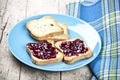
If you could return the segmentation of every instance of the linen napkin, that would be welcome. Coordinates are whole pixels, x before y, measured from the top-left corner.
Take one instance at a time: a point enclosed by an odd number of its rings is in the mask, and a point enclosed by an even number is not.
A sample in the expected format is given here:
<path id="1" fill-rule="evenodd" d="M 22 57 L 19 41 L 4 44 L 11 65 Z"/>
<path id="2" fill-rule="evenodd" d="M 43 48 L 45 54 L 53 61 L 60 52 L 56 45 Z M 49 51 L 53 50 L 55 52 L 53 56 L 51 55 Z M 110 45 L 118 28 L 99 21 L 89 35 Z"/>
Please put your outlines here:
<path id="1" fill-rule="evenodd" d="M 81 0 L 83 1 L 77 0 L 73 0 L 67 4 L 68 15 L 70 15 L 81 19 L 87 22 L 95 28 L 98 32 L 101 38 L 102 42 L 102 47 L 101 51 L 95 60 L 90 63 L 89 66 L 89 67 L 93 73 L 93 75 L 92 79 L 103 80 L 120 80 L 120 0 Z"/>

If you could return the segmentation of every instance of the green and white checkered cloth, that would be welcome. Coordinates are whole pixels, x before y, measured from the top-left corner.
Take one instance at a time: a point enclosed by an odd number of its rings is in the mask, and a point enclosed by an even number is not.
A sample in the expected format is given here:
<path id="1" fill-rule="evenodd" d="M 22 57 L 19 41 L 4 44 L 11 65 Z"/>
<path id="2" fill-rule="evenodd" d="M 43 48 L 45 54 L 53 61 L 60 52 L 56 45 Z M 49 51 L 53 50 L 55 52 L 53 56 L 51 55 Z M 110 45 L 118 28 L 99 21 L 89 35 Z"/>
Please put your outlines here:
<path id="1" fill-rule="evenodd" d="M 120 80 L 120 0 L 81 0 L 83 1 L 82 3 L 78 0 L 77 1 L 73 0 L 68 5 L 67 3 L 68 14 L 75 17 L 79 18 L 87 22 L 93 26 L 98 32 L 101 38 L 102 42 L 102 48 L 100 53 L 96 59 L 89 64 L 89 66 L 92 72 L 93 72 L 93 76 L 95 76 L 91 78 L 93 79 L 104 80 Z M 91 3 L 95 1 L 97 1 L 94 4 L 90 5 L 88 4 Z M 87 4 L 89 5 L 86 5 Z"/>

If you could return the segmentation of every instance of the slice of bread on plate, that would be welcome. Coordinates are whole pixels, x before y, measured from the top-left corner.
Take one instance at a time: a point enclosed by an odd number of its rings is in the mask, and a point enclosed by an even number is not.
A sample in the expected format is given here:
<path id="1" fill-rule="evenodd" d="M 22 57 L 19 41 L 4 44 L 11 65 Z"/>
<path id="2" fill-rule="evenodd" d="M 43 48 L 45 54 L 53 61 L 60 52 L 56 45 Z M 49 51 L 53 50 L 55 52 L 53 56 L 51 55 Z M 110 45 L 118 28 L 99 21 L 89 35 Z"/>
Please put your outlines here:
<path id="1" fill-rule="evenodd" d="M 32 62 L 38 65 L 42 65 L 49 64 L 53 63 L 60 62 L 63 60 L 63 54 L 54 47 L 54 41 L 50 40 L 52 41 L 48 40 L 50 41 L 44 40 L 40 40 L 42 41 L 30 43 L 26 44 L 26 49 L 30 56 L 31 56 Z"/>
<path id="2" fill-rule="evenodd" d="M 62 41 L 59 41 L 55 43 L 55 47 L 57 48 L 63 53 L 64 57 L 64 62 L 68 64 L 70 64 L 82 59 L 88 58 L 92 56 L 92 52 L 90 48 L 87 46 L 85 44 L 83 40 L 78 38 L 73 38 L 71 39 L 66 40 Z"/>
<path id="3" fill-rule="evenodd" d="M 68 30 L 68 25 L 67 24 L 62 22 L 58 22 L 58 26 L 59 24 L 62 29 L 63 29 L 64 33 L 62 34 L 49 37 L 43 38 L 38 39 L 41 40 L 39 39 L 43 40 L 52 40 L 57 41 L 69 39 Z"/>
<path id="4" fill-rule="evenodd" d="M 39 19 L 33 20 L 32 20 L 28 22 L 27 21 L 26 27 L 29 32 L 32 36 L 34 38 L 38 40 L 41 38 L 44 38 L 57 35 L 63 34 L 63 29 L 59 26 L 54 18 L 50 16 L 45 16 Z"/>

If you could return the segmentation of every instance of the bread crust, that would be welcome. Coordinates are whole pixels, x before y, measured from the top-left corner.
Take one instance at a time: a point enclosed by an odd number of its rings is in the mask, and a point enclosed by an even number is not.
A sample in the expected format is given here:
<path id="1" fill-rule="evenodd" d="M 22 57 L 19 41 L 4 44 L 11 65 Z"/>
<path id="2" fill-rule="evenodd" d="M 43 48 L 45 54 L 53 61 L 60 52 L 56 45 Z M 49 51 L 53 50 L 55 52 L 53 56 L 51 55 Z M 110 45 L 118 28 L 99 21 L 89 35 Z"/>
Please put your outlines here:
<path id="1" fill-rule="evenodd" d="M 63 52 L 64 58 L 64 62 L 68 64 L 70 64 L 82 59 L 88 58 L 92 56 L 92 52 L 90 48 L 91 47 L 86 46 L 88 49 L 89 50 L 85 53 L 80 53 L 79 55 L 73 56 L 65 56 Z M 73 41 L 80 38 L 71 38 L 73 39 L 64 40 L 66 41 L 59 41 L 55 43 L 55 47 L 57 48 L 62 52 L 64 51 L 58 46 L 60 46 L 62 42 L 71 41 Z M 81 40 L 82 39 L 80 39 L 80 40 Z"/>

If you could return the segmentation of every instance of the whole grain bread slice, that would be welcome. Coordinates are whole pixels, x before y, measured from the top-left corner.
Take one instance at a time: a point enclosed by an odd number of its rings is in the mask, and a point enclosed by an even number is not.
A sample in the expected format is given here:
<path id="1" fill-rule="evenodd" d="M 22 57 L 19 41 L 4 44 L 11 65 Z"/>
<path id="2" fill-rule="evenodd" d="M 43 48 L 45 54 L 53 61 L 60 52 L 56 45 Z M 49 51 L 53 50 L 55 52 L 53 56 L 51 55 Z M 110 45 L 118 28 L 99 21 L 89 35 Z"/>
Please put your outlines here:
<path id="1" fill-rule="evenodd" d="M 65 56 L 62 49 L 60 47 L 61 43 L 68 41 L 73 41 L 77 39 L 78 39 L 80 38 L 73 38 L 71 39 L 66 40 L 62 41 L 59 41 L 55 43 L 55 47 L 59 49 L 63 54 L 64 56 L 64 62 L 68 64 L 70 64 L 82 59 L 88 58 L 92 56 L 92 52 L 90 48 L 91 47 L 86 46 L 88 49 L 89 50 L 85 53 L 80 54 L 72 56 Z M 80 39 L 80 40 L 81 40 L 82 39 Z"/>
<path id="2" fill-rule="evenodd" d="M 29 32 L 33 37 L 33 38 L 37 39 L 44 38 L 57 35 L 63 34 L 63 30 L 57 23 L 55 19 L 51 16 L 45 16 L 41 18 L 36 20 L 32 20 L 28 22 L 27 21 L 26 27 Z"/>

